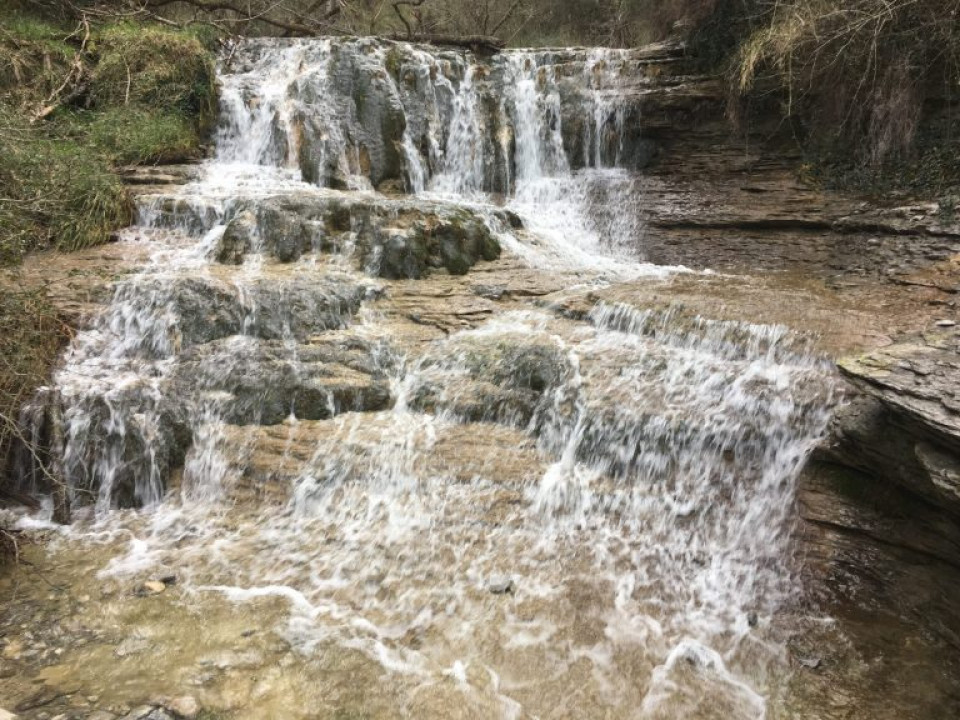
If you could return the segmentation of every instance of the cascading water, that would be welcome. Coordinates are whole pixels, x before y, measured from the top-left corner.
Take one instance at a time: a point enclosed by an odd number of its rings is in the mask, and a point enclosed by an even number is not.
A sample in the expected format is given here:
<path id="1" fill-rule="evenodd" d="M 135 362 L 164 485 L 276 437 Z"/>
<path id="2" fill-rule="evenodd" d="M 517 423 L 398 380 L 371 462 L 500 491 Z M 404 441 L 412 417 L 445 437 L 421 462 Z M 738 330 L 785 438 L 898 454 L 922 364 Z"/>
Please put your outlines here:
<path id="1" fill-rule="evenodd" d="M 794 480 L 827 421 L 832 396 L 825 364 L 784 328 L 707 320 L 673 309 L 595 302 L 584 316 L 556 311 L 566 299 L 614 280 L 657 281 L 676 271 L 638 263 L 639 232 L 628 164 L 632 107 L 616 102 L 616 76 L 636 70 L 627 51 L 506 52 L 482 64 L 468 54 L 362 40 L 250 40 L 225 59 L 217 150 L 199 180 L 171 194 L 140 198 L 140 224 L 128 233 L 155 251 L 149 266 L 120 282 L 110 308 L 73 343 L 54 382 L 64 409 L 64 465 L 79 508 L 87 491 L 96 495 L 96 518 L 72 531 L 70 540 L 136 537 L 100 574 L 107 579 L 175 567 L 188 599 L 217 595 L 242 604 L 284 600 L 285 618 L 277 631 L 302 659 L 350 651 L 376 666 L 401 703 L 383 717 L 761 718 L 786 673 L 775 613 L 795 587 L 788 545 Z M 395 318 L 387 309 L 416 283 L 445 302 L 453 290 L 441 283 L 483 266 L 486 279 L 516 271 L 517 257 L 526 268 L 578 287 L 537 307 L 516 303 L 465 329 L 412 339 L 404 334 L 429 325 L 421 307 Z M 118 513 L 116 505 L 147 505 L 143 514 Z"/>

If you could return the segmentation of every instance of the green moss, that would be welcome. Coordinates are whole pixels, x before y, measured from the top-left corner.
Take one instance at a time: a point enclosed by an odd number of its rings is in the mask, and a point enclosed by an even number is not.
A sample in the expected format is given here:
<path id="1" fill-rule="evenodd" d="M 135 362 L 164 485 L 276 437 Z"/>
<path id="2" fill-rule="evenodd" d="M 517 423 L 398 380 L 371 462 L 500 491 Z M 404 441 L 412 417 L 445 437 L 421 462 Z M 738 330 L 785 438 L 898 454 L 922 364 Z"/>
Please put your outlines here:
<path id="1" fill-rule="evenodd" d="M 403 60 L 402 52 L 398 46 L 395 45 L 390 47 L 385 58 L 384 65 L 389 74 L 397 80 L 400 76 L 400 72 Z"/>

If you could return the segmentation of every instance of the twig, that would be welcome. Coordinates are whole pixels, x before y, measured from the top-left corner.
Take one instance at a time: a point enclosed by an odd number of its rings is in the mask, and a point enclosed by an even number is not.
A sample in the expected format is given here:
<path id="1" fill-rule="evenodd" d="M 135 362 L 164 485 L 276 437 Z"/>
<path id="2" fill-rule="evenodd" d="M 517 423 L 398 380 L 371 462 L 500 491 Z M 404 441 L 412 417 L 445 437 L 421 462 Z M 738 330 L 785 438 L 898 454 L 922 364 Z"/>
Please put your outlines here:
<path id="1" fill-rule="evenodd" d="M 45 106 L 40 109 L 31 120 L 31 125 L 51 115 L 56 109 L 62 105 L 63 99 L 59 96 L 71 83 L 78 83 L 84 72 L 83 58 L 90 35 L 90 25 L 85 13 L 81 19 L 81 26 L 85 32 L 79 49 L 75 56 L 67 75 L 63 82 L 49 97 L 45 102 Z M 71 99 L 76 96 L 76 92 L 69 95 Z M 70 37 L 78 32 L 80 27 L 77 29 Z"/>
<path id="2" fill-rule="evenodd" d="M 407 32 L 407 38 L 412 40 L 414 35 L 413 30 L 409 22 L 399 8 L 402 6 L 419 7 L 423 5 L 426 0 L 398 0 L 392 3 L 393 9 L 405 27 Z"/>
<path id="3" fill-rule="evenodd" d="M 129 103 L 131 87 L 131 74 L 129 65 L 124 55 L 123 60 L 126 71 L 126 80 L 125 97 L 124 104 L 128 105 Z"/>

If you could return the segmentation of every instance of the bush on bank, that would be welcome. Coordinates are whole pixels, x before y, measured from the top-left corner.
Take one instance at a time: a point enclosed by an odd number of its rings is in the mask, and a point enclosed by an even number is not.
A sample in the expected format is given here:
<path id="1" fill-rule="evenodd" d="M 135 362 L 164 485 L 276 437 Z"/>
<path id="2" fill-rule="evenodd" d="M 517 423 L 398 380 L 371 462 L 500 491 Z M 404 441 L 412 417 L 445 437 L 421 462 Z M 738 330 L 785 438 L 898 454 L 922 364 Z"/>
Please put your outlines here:
<path id="1" fill-rule="evenodd" d="M 960 137 L 956 122 L 960 59 L 960 5 L 954 0 L 905 0 L 895 3 L 875 0 L 669 0 L 675 18 L 684 18 L 693 53 L 707 60 L 709 69 L 725 72 L 729 79 L 731 116 L 740 123 L 750 123 L 749 105 L 760 103 L 777 107 L 784 122 L 790 125 L 816 177 L 829 186 L 881 191 L 898 190 L 938 196 L 960 185 Z"/>
<path id="2" fill-rule="evenodd" d="M 130 221 L 130 201 L 114 170 L 126 164 L 183 161 L 198 158 L 216 107 L 214 67 L 209 38 L 194 31 L 120 23 L 103 26 L 63 26 L 10 11 L 0 14 L 0 229 L 0 264 L 15 264 L 28 251 L 51 247 L 70 250 L 105 242 L 112 231 Z"/>

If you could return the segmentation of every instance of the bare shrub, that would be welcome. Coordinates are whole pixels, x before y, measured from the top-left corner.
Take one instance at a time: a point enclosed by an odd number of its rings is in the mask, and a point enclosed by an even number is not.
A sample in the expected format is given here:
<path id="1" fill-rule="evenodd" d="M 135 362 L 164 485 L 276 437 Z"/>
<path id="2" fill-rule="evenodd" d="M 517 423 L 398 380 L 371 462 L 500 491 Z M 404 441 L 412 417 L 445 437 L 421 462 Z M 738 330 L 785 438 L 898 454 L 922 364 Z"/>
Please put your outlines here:
<path id="1" fill-rule="evenodd" d="M 740 46 L 731 69 L 731 82 L 737 94 L 744 96 L 766 85 L 780 89 L 785 94 L 785 114 L 803 116 L 816 134 L 852 145 L 875 167 L 910 155 L 928 86 L 939 78 L 957 78 L 960 43 L 957 12 L 960 8 L 958 0 L 843 0 L 784 0 L 761 4 L 753 32 Z"/>

